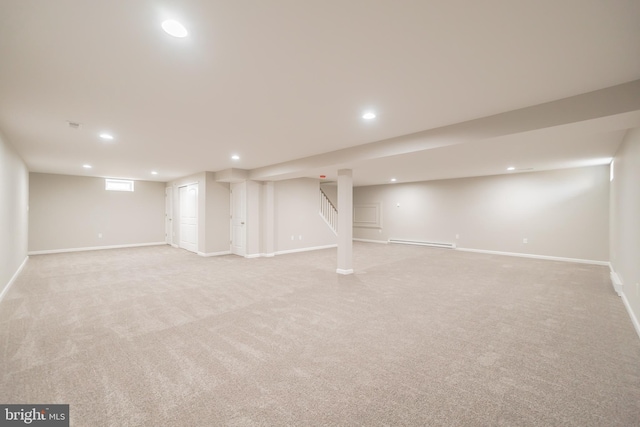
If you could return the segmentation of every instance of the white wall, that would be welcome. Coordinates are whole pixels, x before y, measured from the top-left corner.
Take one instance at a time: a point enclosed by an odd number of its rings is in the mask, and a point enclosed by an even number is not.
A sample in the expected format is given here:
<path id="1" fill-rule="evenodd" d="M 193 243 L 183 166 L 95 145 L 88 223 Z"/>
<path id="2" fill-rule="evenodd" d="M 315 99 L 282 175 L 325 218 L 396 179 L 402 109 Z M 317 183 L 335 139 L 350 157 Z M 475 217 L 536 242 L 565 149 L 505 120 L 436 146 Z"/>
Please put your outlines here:
<path id="1" fill-rule="evenodd" d="M 261 204 L 260 213 L 261 240 L 260 249 L 262 255 L 269 256 L 273 256 L 275 253 L 275 192 L 275 182 L 262 182 L 260 200 Z"/>
<path id="2" fill-rule="evenodd" d="M 465 248 L 601 261 L 608 261 L 608 214 L 609 184 L 608 165 L 583 168 L 412 183 L 362 187 L 354 188 L 354 207 L 363 204 L 379 203 L 381 207 L 381 228 L 354 228 L 354 237 L 368 240 L 410 239 L 450 243 L 456 243 L 458 247 Z M 529 239 L 527 244 L 522 243 L 524 238 Z"/>
<path id="3" fill-rule="evenodd" d="M 319 181 L 314 179 L 302 178 L 297 179 L 278 181 L 274 183 L 275 227 L 275 251 L 278 252 L 333 245 L 337 244 L 336 236 L 320 216 L 319 209 Z"/>
<path id="4" fill-rule="evenodd" d="M 29 174 L 25 164 L 8 140 L 0 132 L 0 297 L 27 258 L 28 244 L 28 220 Z"/>
<path id="5" fill-rule="evenodd" d="M 613 166 L 614 178 L 611 182 L 611 253 L 610 257 L 612 268 L 621 280 L 623 285 L 623 299 L 627 307 L 632 313 L 632 319 L 639 335 L 640 335 L 640 287 L 640 127 L 629 131 L 626 136 L 614 159 Z"/>
<path id="6" fill-rule="evenodd" d="M 29 252 L 49 251 L 156 243 L 165 242 L 165 226 L 164 221 L 165 199 L 164 183 L 145 181 L 135 181 L 135 192 L 105 191 L 105 178 L 35 173 L 31 173 L 29 181 Z"/>
<path id="7" fill-rule="evenodd" d="M 262 242 L 263 237 L 262 228 L 263 223 L 262 218 L 265 214 L 262 204 L 262 183 L 256 181 L 246 180 L 246 196 L 247 200 L 246 209 L 246 256 L 260 256 L 261 252 Z"/>

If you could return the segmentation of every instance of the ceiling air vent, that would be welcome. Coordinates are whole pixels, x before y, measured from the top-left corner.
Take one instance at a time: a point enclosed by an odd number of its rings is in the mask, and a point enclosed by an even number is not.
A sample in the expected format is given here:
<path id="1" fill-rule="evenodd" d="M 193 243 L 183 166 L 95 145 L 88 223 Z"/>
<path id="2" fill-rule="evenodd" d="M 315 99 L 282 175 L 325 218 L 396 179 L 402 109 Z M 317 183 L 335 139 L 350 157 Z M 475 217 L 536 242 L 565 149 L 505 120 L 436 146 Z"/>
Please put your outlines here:
<path id="1" fill-rule="evenodd" d="M 70 128 L 78 130 L 81 126 L 81 124 L 77 122 L 67 121 L 68 124 Z"/>

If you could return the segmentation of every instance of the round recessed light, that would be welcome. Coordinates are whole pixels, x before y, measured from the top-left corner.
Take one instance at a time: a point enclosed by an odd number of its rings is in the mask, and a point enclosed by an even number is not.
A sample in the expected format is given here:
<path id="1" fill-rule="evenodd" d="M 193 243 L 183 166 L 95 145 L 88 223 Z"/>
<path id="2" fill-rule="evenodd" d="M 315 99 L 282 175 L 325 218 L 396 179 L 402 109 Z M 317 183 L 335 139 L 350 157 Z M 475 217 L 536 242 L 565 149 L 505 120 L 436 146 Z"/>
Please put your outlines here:
<path id="1" fill-rule="evenodd" d="M 162 27 L 165 32 L 174 37 L 180 38 L 187 37 L 188 33 L 185 27 L 180 23 L 174 20 L 167 20 L 162 23 Z"/>
<path id="2" fill-rule="evenodd" d="M 398 180 L 395 178 L 391 178 L 390 180 L 391 182 L 395 182 Z"/>
<path id="3" fill-rule="evenodd" d="M 154 175 L 158 175 L 158 172 L 156 171 L 152 171 L 151 174 Z"/>
<path id="4" fill-rule="evenodd" d="M 92 167 L 92 166 L 88 164 L 84 164 L 83 167 L 83 168 L 87 169 L 91 169 Z"/>
<path id="5" fill-rule="evenodd" d="M 108 140 L 112 140 L 115 138 L 110 134 L 106 133 L 102 133 L 99 135 L 101 139 Z"/>
<path id="6" fill-rule="evenodd" d="M 231 159 L 235 160 L 239 160 L 240 159 L 239 155 L 233 155 L 232 154 Z"/>
<path id="7" fill-rule="evenodd" d="M 508 171 L 512 171 L 515 170 L 515 167 L 508 167 L 507 169 Z"/>
<path id="8" fill-rule="evenodd" d="M 366 120 L 371 120 L 375 118 L 376 116 L 376 114 L 372 112 L 366 112 L 368 113 L 363 114 L 362 118 Z"/>

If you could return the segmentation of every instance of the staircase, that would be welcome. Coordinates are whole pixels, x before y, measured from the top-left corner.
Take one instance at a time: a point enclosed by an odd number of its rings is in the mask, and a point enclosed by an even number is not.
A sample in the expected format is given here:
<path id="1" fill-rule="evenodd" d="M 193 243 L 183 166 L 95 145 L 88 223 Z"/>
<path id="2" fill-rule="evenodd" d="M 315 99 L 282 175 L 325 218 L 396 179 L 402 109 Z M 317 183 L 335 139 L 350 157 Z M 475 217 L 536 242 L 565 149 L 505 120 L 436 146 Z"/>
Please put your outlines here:
<path id="1" fill-rule="evenodd" d="M 338 219 L 336 207 L 332 203 L 322 189 L 320 187 L 320 214 L 325 221 L 337 236 L 337 219 Z"/>

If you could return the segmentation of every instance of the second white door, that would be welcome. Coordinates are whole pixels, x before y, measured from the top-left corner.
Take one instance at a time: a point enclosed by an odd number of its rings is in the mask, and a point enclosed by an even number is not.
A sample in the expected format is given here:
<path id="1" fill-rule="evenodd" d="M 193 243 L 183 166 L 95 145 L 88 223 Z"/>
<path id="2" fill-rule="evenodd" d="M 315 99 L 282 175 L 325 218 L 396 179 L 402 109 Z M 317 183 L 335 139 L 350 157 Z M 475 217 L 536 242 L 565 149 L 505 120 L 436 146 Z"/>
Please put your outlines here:
<path id="1" fill-rule="evenodd" d="M 245 181 L 240 183 L 232 183 L 231 186 L 230 202 L 231 214 L 231 252 L 236 255 L 245 256 L 246 252 L 245 244 L 246 238 L 246 185 Z"/>
<path id="2" fill-rule="evenodd" d="M 179 245 L 180 247 L 193 252 L 197 252 L 198 241 L 198 184 L 192 184 L 179 188 L 180 208 L 180 214 Z"/>

